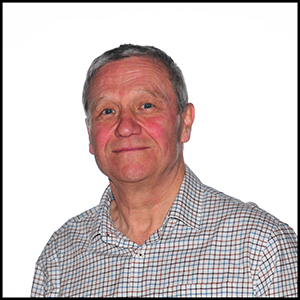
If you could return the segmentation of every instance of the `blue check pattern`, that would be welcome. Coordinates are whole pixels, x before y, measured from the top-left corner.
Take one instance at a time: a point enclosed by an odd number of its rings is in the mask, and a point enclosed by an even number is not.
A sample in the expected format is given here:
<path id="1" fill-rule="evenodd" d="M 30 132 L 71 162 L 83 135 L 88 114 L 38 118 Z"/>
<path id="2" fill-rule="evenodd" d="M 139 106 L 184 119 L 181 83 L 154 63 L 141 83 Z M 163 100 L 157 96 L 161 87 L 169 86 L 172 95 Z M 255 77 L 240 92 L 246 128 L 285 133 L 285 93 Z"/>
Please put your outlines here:
<path id="1" fill-rule="evenodd" d="M 162 225 L 142 246 L 138 246 L 115 228 L 110 215 L 110 204 L 114 197 L 109 186 L 105 191 L 99 205 L 69 220 L 53 234 L 37 261 L 31 294 L 32 297 L 262 297 L 297 297 L 297 236 L 291 228 L 260 208 L 255 203 L 244 203 L 203 184 L 186 165 L 185 176 L 177 196 Z"/>

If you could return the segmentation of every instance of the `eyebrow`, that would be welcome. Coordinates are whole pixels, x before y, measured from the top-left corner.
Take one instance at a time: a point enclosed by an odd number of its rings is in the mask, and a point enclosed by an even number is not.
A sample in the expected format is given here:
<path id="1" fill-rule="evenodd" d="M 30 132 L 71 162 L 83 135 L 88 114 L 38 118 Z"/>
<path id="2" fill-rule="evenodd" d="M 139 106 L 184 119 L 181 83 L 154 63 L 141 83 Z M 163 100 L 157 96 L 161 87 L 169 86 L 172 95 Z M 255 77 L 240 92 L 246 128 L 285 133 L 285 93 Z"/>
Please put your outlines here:
<path id="1" fill-rule="evenodd" d="M 156 98 L 162 98 L 167 102 L 171 101 L 163 94 L 163 93 L 158 90 L 144 87 L 139 87 L 133 91 L 138 91 L 145 92 L 155 97 Z"/>

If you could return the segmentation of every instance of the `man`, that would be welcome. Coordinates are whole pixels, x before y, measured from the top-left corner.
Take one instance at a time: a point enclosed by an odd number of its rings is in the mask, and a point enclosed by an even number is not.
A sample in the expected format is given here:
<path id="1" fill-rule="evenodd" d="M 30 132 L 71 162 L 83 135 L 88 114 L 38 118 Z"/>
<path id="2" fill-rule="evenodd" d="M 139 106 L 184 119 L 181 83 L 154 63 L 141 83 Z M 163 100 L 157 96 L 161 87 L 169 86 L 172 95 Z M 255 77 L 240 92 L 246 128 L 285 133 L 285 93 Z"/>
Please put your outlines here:
<path id="1" fill-rule="evenodd" d="M 183 161 L 183 144 L 189 140 L 195 112 L 193 104 L 189 103 L 183 75 L 172 59 L 159 49 L 132 45 L 123 45 L 118 48 L 108 51 L 93 61 L 87 75 L 83 93 L 83 103 L 87 117 L 86 121 L 90 144 L 89 151 L 94 155 L 98 167 L 109 178 L 109 185 L 103 195 L 99 205 L 71 219 L 53 234 L 37 262 L 31 296 L 92 297 L 209 297 L 297 296 L 297 237 L 291 228 L 252 203 L 244 203 L 202 184 Z"/>

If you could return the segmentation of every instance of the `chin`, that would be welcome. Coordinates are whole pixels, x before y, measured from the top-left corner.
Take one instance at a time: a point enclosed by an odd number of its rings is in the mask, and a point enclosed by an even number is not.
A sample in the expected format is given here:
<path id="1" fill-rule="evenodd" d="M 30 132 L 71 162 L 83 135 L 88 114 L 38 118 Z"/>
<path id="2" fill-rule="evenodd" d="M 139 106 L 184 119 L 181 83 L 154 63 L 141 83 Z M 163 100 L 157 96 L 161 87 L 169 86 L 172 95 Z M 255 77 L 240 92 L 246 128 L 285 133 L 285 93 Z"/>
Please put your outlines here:
<path id="1" fill-rule="evenodd" d="M 152 176 L 154 172 L 154 168 L 150 168 L 146 166 L 134 164 L 130 164 L 130 165 L 123 166 L 119 166 L 115 168 L 110 173 L 108 177 L 115 181 L 131 183 L 137 183 L 142 181 Z"/>
<path id="2" fill-rule="evenodd" d="M 142 181 L 148 178 L 150 174 L 144 171 L 145 170 L 137 171 L 136 170 L 132 171 L 127 170 L 125 171 L 118 172 L 118 174 L 116 174 L 115 178 L 119 181 L 130 183 L 137 183 Z"/>

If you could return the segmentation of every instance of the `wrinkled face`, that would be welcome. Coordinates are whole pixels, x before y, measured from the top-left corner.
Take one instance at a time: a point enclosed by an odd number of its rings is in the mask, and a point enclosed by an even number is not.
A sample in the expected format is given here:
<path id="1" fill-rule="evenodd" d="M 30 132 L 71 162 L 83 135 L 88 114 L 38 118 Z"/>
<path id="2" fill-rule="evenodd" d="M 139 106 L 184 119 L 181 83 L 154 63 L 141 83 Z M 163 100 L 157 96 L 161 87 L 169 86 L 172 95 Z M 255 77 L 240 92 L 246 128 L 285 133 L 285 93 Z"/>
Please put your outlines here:
<path id="1" fill-rule="evenodd" d="M 184 119 L 185 113 L 179 116 L 175 94 L 167 74 L 163 67 L 151 59 L 143 57 L 132 57 L 112 62 L 100 68 L 93 78 L 89 90 L 88 99 L 91 121 L 88 127 L 90 142 L 90 152 L 94 155 L 99 169 L 114 182 L 138 182 L 157 177 L 182 162 L 182 143 L 189 140 L 190 129 L 185 124 Z"/>

